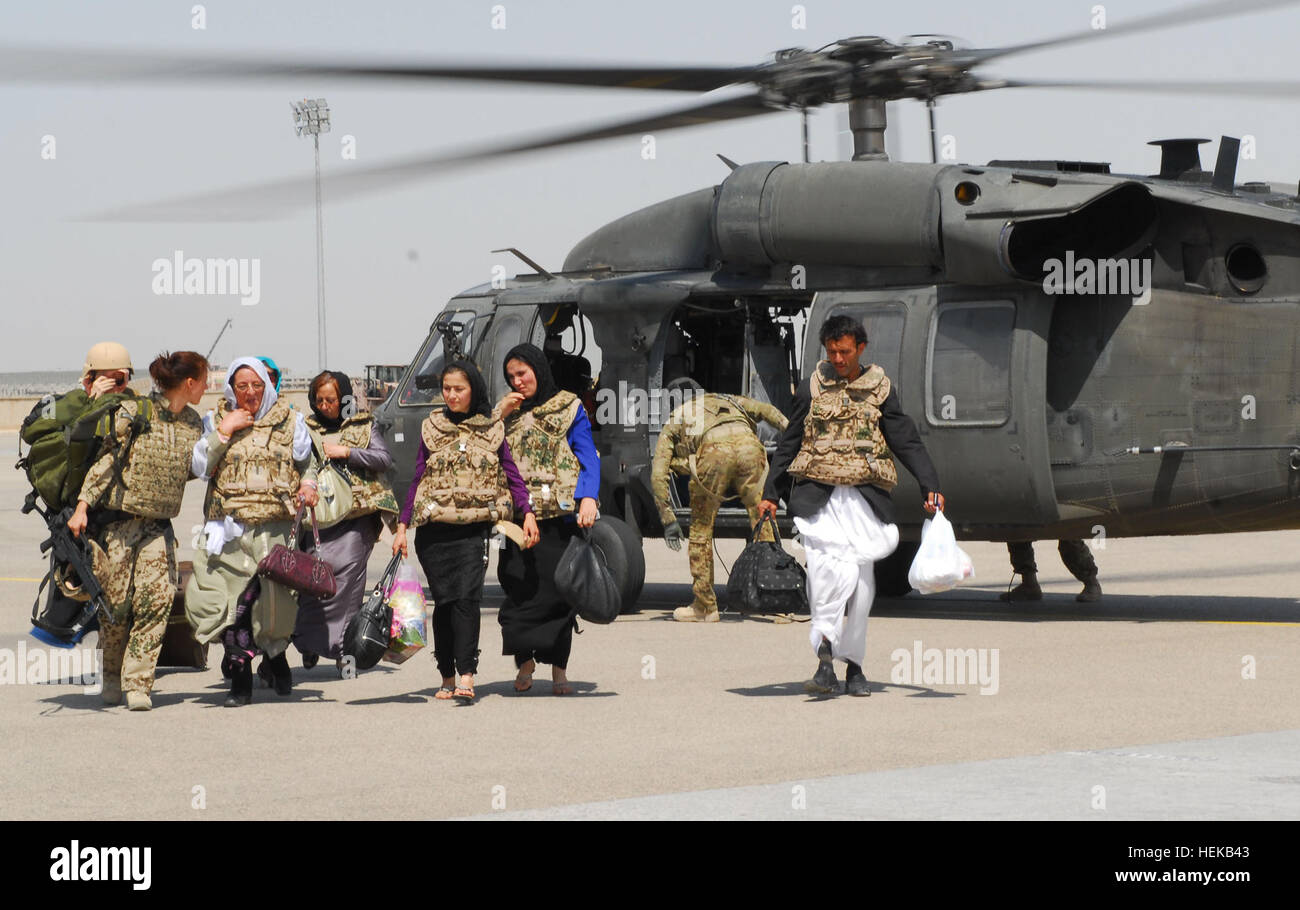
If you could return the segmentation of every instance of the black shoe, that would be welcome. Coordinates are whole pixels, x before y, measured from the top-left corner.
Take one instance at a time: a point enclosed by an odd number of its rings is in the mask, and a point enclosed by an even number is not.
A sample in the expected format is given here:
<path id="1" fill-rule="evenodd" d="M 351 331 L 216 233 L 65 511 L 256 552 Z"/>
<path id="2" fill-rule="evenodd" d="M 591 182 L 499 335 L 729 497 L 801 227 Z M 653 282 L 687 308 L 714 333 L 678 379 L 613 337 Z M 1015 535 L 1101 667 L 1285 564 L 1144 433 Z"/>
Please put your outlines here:
<path id="1" fill-rule="evenodd" d="M 222 659 L 220 666 L 222 674 L 224 679 L 232 679 L 232 663 L 229 654 L 226 654 Z"/>
<path id="2" fill-rule="evenodd" d="M 828 694 L 834 693 L 838 687 L 838 682 L 834 669 L 831 647 L 828 642 L 823 641 L 818 650 L 819 666 L 812 679 L 804 683 L 805 690 L 811 693 Z"/>
<path id="3" fill-rule="evenodd" d="M 1102 596 L 1102 590 L 1095 576 L 1085 582 L 1083 590 L 1076 596 L 1075 601 L 1083 603 L 1092 603 L 1100 601 Z"/>
<path id="4" fill-rule="evenodd" d="M 252 688 L 252 670 L 250 662 L 245 661 L 238 665 L 232 665 L 232 683 L 231 690 L 224 703 L 224 707 L 238 707 L 251 704 Z"/>
<path id="5" fill-rule="evenodd" d="M 292 689 L 292 675 L 286 654 L 282 653 L 275 658 L 264 661 L 263 667 L 269 666 L 272 677 L 272 684 L 277 694 L 283 696 L 291 695 Z"/>
<path id="6" fill-rule="evenodd" d="M 263 686 L 268 688 L 274 685 L 274 677 L 268 660 L 264 658 L 258 666 L 257 671 L 257 676 Z"/>
<path id="7" fill-rule="evenodd" d="M 302 654 L 302 664 L 303 668 L 308 670 L 312 669 L 319 663 L 320 655 L 308 652 Z"/>
<path id="8" fill-rule="evenodd" d="M 860 665 L 848 661 L 844 693 L 853 696 L 870 696 L 870 687 Z"/>

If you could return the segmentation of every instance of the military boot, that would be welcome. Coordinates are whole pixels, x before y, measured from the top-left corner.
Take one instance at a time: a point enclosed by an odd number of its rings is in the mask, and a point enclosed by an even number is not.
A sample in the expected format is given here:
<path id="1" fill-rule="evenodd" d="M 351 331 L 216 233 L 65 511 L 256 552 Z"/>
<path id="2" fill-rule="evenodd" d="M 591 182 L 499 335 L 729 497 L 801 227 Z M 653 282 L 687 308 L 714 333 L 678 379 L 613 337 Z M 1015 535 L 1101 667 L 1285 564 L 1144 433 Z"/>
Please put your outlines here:
<path id="1" fill-rule="evenodd" d="M 122 699 L 122 693 L 120 673 L 108 673 L 103 675 L 101 696 L 104 704 L 110 706 L 119 705 Z"/>
<path id="2" fill-rule="evenodd" d="M 1084 588 L 1075 598 L 1077 602 L 1086 603 L 1091 603 L 1099 601 L 1102 596 L 1102 591 L 1096 576 L 1094 575 L 1084 581 Z"/>
<path id="3" fill-rule="evenodd" d="M 1014 588 L 999 595 L 1001 602 L 1041 601 L 1043 596 L 1041 588 L 1034 573 L 1027 573 L 1022 576 L 1022 582 Z"/>
<path id="4" fill-rule="evenodd" d="M 720 621 L 720 615 L 715 606 L 712 610 L 706 610 L 695 603 L 675 608 L 673 612 L 673 619 L 680 622 L 703 622 L 708 623 Z"/>
<path id="5" fill-rule="evenodd" d="M 147 711 L 152 709 L 152 703 L 150 693 L 137 690 L 131 690 L 126 693 L 126 701 L 128 709 L 132 711 Z"/>

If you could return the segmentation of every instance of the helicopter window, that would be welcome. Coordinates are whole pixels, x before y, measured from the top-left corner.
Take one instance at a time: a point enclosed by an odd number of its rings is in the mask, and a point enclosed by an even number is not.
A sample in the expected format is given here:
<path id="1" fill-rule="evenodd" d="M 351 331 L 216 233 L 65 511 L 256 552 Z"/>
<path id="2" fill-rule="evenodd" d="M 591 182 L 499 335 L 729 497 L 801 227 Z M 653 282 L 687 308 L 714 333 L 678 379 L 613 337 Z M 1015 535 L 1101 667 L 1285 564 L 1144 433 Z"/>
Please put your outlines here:
<path id="1" fill-rule="evenodd" d="M 539 311 L 539 319 L 534 323 L 532 342 L 542 348 L 552 369 L 553 376 L 559 388 L 581 396 L 591 390 L 602 366 L 602 351 L 595 341 L 591 321 L 572 307 L 561 311 L 557 321 L 565 327 L 557 333 L 554 326 L 549 328 L 543 317 L 545 312 Z"/>
<path id="2" fill-rule="evenodd" d="M 1000 426 L 1010 417 L 1010 377 L 1011 349 L 1015 319 L 1015 306 L 1009 301 L 952 304 L 942 308 L 932 323 L 927 378 L 927 416 L 931 424 L 953 426 Z"/>
<path id="3" fill-rule="evenodd" d="M 443 333 L 434 327 L 407 377 L 398 403 L 403 406 L 428 405 L 441 396 L 441 389 L 436 386 L 436 381 L 427 388 L 420 388 L 418 380 L 422 377 L 434 377 L 441 373 L 445 362 Z M 471 311 L 457 311 L 449 317 L 452 324 L 459 328 L 459 338 L 463 353 L 468 356 L 473 348 L 473 342 L 475 313 Z"/>

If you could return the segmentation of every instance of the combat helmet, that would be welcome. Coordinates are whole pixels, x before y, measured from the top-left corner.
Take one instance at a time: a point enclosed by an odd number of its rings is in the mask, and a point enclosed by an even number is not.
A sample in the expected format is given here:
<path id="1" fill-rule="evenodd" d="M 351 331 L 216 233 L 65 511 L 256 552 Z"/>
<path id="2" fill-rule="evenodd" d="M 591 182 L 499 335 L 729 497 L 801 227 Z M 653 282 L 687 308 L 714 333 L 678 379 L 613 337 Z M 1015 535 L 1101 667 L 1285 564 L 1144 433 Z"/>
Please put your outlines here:
<path id="1" fill-rule="evenodd" d="M 82 373 L 83 379 L 92 373 L 113 370 L 126 370 L 129 376 L 133 376 L 134 370 L 128 351 L 124 346 L 116 342 L 105 341 L 94 344 L 88 351 Z"/>

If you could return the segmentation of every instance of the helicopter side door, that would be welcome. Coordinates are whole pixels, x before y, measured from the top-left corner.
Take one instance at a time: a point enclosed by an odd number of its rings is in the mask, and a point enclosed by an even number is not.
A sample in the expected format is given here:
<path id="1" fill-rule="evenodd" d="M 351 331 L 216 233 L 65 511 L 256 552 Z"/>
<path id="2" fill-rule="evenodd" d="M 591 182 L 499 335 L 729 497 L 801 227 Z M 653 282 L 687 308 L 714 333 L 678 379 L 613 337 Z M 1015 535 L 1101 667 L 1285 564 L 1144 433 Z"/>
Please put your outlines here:
<path id="1" fill-rule="evenodd" d="M 1038 525 L 1054 521 L 1058 515 L 1051 475 L 1043 390 L 1045 379 L 1050 300 L 1015 289 L 938 288 L 933 286 L 882 291 L 818 292 L 805 334 L 803 375 L 808 375 L 824 355 L 817 334 L 828 316 L 843 314 L 862 319 L 870 338 L 863 360 L 881 365 L 894 384 L 904 411 L 913 418 L 940 476 L 952 521 L 960 527 L 963 515 L 978 514 L 983 524 Z M 923 517 L 920 489 L 908 471 L 899 469 L 899 484 L 894 493 L 900 524 L 919 525 Z"/>

